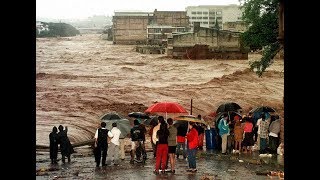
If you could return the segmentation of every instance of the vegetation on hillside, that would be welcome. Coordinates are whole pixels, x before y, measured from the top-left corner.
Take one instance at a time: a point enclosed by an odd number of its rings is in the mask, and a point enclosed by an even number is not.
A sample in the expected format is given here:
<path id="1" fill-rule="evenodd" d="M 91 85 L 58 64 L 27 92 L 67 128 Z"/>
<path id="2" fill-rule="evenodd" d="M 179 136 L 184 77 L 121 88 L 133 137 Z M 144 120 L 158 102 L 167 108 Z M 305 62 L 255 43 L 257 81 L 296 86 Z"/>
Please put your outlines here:
<path id="1" fill-rule="evenodd" d="M 79 30 L 76 29 L 76 28 L 69 24 L 63 23 L 43 23 L 44 25 L 48 25 L 48 31 L 40 31 L 40 34 L 38 30 L 37 29 L 36 36 L 39 37 L 58 37 L 56 36 L 64 37 L 75 36 L 78 34 L 80 34 Z"/>

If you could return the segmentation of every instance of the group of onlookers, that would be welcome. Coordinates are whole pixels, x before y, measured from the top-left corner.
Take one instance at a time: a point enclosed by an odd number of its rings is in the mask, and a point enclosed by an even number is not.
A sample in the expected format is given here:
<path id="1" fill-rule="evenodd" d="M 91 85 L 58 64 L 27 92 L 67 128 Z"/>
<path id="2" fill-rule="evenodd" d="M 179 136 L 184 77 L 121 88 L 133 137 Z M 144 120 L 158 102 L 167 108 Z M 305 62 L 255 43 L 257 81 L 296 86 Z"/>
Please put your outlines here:
<path id="1" fill-rule="evenodd" d="M 203 145 L 205 128 L 200 124 L 189 122 L 181 123 L 177 126 L 173 124 L 173 119 L 169 118 L 165 121 L 164 116 L 158 116 L 158 124 L 152 124 L 149 133 L 153 151 L 153 157 L 156 158 L 154 174 L 165 173 L 170 163 L 171 172 L 175 174 L 175 164 L 180 155 L 189 162 L 187 172 L 197 172 L 196 163 L 196 157 L 197 149 L 202 149 Z M 279 145 L 280 121 L 279 116 L 262 113 L 259 119 L 254 119 L 251 112 L 245 117 L 234 116 L 233 121 L 229 120 L 230 115 L 223 113 L 218 123 L 217 129 L 218 134 L 221 138 L 221 150 L 222 154 L 226 154 L 232 147 L 232 153 L 252 153 L 252 147 L 257 143 L 261 154 L 266 152 L 273 153 L 277 153 L 277 149 Z M 107 130 L 105 122 L 101 122 L 101 127 L 97 129 L 95 134 L 94 153 L 96 167 L 100 166 L 101 161 L 103 166 L 110 165 L 113 159 L 114 165 L 119 165 L 119 151 L 120 149 L 121 159 L 124 160 L 124 144 L 123 140 L 125 136 L 121 132 L 117 127 L 117 123 L 112 123 L 112 130 Z M 60 149 L 62 157 L 62 162 L 65 163 L 65 157 L 70 162 L 70 156 L 74 151 L 67 135 L 68 128 L 60 125 L 58 130 L 55 126 L 49 136 L 50 142 L 50 155 L 51 163 L 57 163 L 58 146 L 60 143 Z M 130 158 L 130 163 L 139 162 L 146 161 L 147 155 L 145 148 L 145 135 L 147 132 L 146 128 L 138 119 L 134 119 L 134 125 L 130 131 L 131 145 Z M 201 120 L 201 114 L 197 117 Z"/>
<path id="2" fill-rule="evenodd" d="M 60 150 L 62 157 L 62 162 L 65 163 L 65 158 L 67 158 L 69 163 L 71 162 L 71 158 L 70 157 L 73 152 L 74 154 L 74 150 L 67 135 L 68 129 L 66 125 L 65 130 L 62 125 L 59 125 L 58 128 L 55 125 L 52 130 L 53 131 L 49 134 L 50 148 L 50 154 L 51 164 L 56 164 L 57 162 L 58 151 L 59 145 L 60 143 Z M 58 131 L 59 128 L 59 133 Z"/>
<path id="3" fill-rule="evenodd" d="M 227 113 L 222 115 L 220 120 L 218 124 L 218 131 L 221 138 L 222 143 L 221 144 L 222 154 L 226 154 L 229 146 L 229 151 L 232 151 L 232 153 L 252 153 L 253 147 L 256 143 L 260 154 L 270 153 L 275 154 L 277 153 L 277 149 L 279 145 L 280 126 L 280 119 L 278 115 L 271 115 L 268 113 L 261 113 L 260 118 L 256 119 L 253 118 L 252 113 L 249 113 L 248 116 L 243 116 L 242 119 L 235 115 L 233 121 L 228 119 L 229 117 Z M 226 143 L 229 141 L 234 141 L 231 143 Z M 232 144 L 228 146 L 227 144 Z"/>

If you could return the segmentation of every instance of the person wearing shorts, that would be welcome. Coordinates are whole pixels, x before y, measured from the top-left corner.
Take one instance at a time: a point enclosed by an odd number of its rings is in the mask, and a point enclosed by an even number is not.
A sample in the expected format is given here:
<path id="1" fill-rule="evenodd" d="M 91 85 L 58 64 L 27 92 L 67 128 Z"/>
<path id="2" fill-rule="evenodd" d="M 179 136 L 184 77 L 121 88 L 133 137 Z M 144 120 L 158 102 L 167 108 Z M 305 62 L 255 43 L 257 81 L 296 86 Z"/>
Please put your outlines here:
<path id="1" fill-rule="evenodd" d="M 168 131 L 169 129 L 168 144 L 168 149 L 169 159 L 171 167 L 171 172 L 174 173 L 175 173 L 175 157 L 177 141 L 176 139 L 177 135 L 177 129 L 174 125 L 173 127 L 173 122 L 172 118 L 168 118 L 167 121 L 169 125 Z"/>

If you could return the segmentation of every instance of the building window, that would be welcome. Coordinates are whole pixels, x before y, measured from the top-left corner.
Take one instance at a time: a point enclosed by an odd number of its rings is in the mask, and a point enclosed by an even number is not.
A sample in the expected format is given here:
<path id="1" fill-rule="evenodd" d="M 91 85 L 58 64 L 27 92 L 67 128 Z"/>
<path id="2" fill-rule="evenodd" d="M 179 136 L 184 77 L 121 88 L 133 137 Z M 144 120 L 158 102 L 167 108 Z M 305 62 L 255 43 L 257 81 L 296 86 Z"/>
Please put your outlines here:
<path id="1" fill-rule="evenodd" d="M 211 18 L 211 20 L 216 18 L 214 17 L 209 17 L 210 20 Z"/>
<path id="2" fill-rule="evenodd" d="M 203 19 L 208 19 L 208 17 L 203 17 Z"/>
<path id="3" fill-rule="evenodd" d="M 215 15 L 215 13 L 216 12 L 212 11 L 208 13 L 211 15 Z"/>
<path id="4" fill-rule="evenodd" d="M 223 13 L 221 11 L 217 11 L 216 14 L 219 15 Z"/>
<path id="5" fill-rule="evenodd" d="M 192 19 L 196 19 L 196 17 L 192 17 Z"/>
<path id="6" fill-rule="evenodd" d="M 202 19 L 202 17 L 197 17 L 197 19 Z"/>
<path id="7" fill-rule="evenodd" d="M 202 12 L 198 11 L 197 14 L 202 14 Z"/>
<path id="8" fill-rule="evenodd" d="M 208 24 L 208 22 L 203 22 L 203 24 Z"/>
<path id="9" fill-rule="evenodd" d="M 207 15 L 209 13 L 207 12 L 203 12 L 203 14 Z"/>
<path id="10" fill-rule="evenodd" d="M 192 11 L 191 14 L 196 14 L 196 12 Z"/>

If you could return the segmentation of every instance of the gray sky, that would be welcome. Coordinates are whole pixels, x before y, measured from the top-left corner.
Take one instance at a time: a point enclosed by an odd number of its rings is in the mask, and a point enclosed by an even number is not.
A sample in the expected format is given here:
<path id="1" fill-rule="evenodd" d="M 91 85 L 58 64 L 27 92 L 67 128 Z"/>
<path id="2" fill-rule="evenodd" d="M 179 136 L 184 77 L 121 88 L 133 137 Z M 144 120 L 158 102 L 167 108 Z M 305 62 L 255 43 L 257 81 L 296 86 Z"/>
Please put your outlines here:
<path id="1" fill-rule="evenodd" d="M 176 10 L 184 11 L 186 6 L 209 5 L 218 5 L 239 4 L 239 0 L 36 0 L 36 16 L 44 18 L 64 19 L 79 18 L 86 18 L 95 15 L 101 15 L 112 16 L 115 10 L 131 10 L 152 11 L 156 9 L 161 11 L 166 10 L 172 11 Z"/>

